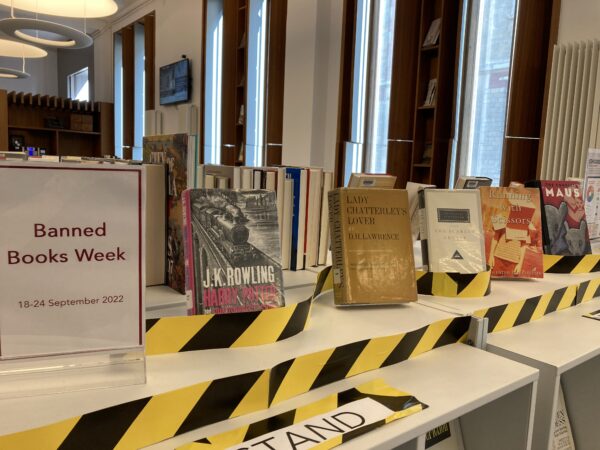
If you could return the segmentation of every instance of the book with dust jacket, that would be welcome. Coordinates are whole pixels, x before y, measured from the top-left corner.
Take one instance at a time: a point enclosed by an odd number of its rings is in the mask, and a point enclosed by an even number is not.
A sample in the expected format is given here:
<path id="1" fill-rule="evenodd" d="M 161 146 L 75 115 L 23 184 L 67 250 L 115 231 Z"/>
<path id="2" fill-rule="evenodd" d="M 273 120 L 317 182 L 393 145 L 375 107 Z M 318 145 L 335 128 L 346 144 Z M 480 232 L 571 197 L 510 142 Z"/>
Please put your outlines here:
<path id="1" fill-rule="evenodd" d="M 339 188 L 329 192 L 329 214 L 333 262 L 334 296 L 336 305 L 404 303 L 417 300 L 417 293 L 409 209 L 407 192 L 403 190 L 365 188 Z"/>
<path id="2" fill-rule="evenodd" d="M 263 190 L 234 191 L 225 189 L 189 189 L 184 194 L 186 269 L 187 293 L 192 314 L 217 314 L 256 311 L 284 306 L 283 281 L 281 266 L 279 231 L 275 193 Z"/>

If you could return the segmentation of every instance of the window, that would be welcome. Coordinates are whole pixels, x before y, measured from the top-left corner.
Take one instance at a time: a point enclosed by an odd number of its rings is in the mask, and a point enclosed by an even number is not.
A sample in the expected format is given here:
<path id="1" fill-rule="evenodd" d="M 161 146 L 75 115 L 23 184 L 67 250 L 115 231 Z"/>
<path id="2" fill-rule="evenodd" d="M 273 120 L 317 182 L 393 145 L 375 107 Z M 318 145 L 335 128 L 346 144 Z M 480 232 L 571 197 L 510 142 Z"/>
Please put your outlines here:
<path id="1" fill-rule="evenodd" d="M 270 114 L 272 119 L 283 114 L 283 74 L 285 39 L 281 39 L 281 34 L 285 32 L 285 15 L 287 11 L 287 2 L 283 0 L 205 0 L 205 26 L 203 80 L 203 125 L 201 135 L 204 162 L 212 164 L 243 165 L 258 166 L 281 163 L 281 139 L 282 129 L 281 120 L 267 120 Z M 277 83 L 269 83 L 269 77 L 278 77 Z M 275 44 L 276 52 L 270 51 Z"/>
<path id="2" fill-rule="evenodd" d="M 143 159 L 143 139 L 145 132 L 144 125 L 145 111 L 154 108 L 154 14 L 152 13 L 114 33 L 114 95 L 115 117 L 115 156 L 139 160 Z"/>
<path id="3" fill-rule="evenodd" d="M 67 76 L 67 90 L 69 98 L 76 100 L 83 101 L 89 101 L 89 90 L 88 67 L 85 68 Z"/>
<path id="4" fill-rule="evenodd" d="M 468 28 L 468 39 L 463 55 L 466 65 L 463 88 L 464 95 L 457 163 L 459 176 L 485 176 L 493 179 L 494 185 L 499 185 L 501 175 L 506 119 L 506 114 L 514 32 L 516 0 L 475 0 L 472 4 L 472 10 L 466 23 Z"/>
<path id="5" fill-rule="evenodd" d="M 344 179 L 346 184 L 352 172 L 386 173 L 390 100 L 396 2 L 392 0 L 358 0 L 356 4 L 356 24 L 354 41 L 351 127 L 350 134 L 351 140 L 345 144 L 345 162 Z"/>

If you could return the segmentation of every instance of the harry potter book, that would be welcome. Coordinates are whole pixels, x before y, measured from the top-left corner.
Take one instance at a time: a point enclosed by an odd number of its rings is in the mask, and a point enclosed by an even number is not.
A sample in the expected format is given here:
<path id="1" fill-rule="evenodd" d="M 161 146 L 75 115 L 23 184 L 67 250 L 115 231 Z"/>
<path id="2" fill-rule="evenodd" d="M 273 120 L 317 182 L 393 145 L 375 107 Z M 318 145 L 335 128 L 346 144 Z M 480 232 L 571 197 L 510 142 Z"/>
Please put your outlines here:
<path id="1" fill-rule="evenodd" d="M 407 192 L 403 190 L 364 188 L 339 188 L 328 192 L 329 215 L 333 263 L 334 296 L 336 305 L 404 303 L 417 300 L 417 294 Z"/>
<path id="2" fill-rule="evenodd" d="M 492 275 L 496 277 L 543 278 L 543 260 L 541 216 L 539 190 L 534 188 L 516 187 L 480 187 L 483 223 L 485 237 L 486 257 L 489 265 L 492 269 Z"/>
<path id="3" fill-rule="evenodd" d="M 463 273 L 478 273 L 486 270 L 485 254 L 481 213 L 480 194 L 478 190 L 462 190 L 424 189 L 419 192 L 419 202 L 420 212 L 422 257 L 424 270 L 432 272 Z"/>
<path id="4" fill-rule="evenodd" d="M 543 208 L 542 220 L 543 234 L 543 246 L 545 254 L 559 255 L 580 256 L 591 253 L 591 248 L 585 212 L 583 193 L 581 189 L 581 184 L 577 181 L 536 181 L 526 183 L 527 186 L 534 186 L 540 189 Z"/>
<path id="5" fill-rule="evenodd" d="M 254 311 L 284 306 L 283 281 L 280 259 L 280 244 L 275 193 L 263 190 L 237 191 L 214 189 L 191 189 L 184 192 L 183 200 L 184 204 L 186 273 L 187 293 L 192 314 L 218 314 Z"/>

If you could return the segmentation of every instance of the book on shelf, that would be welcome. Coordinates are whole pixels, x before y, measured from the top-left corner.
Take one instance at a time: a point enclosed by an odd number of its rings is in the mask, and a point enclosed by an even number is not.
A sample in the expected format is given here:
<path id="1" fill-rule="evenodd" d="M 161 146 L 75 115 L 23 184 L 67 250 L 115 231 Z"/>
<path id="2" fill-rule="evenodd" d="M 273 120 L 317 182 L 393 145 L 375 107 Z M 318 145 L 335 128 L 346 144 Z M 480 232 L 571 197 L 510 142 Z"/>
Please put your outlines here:
<path id="1" fill-rule="evenodd" d="M 553 423 L 551 427 L 551 450 L 575 450 L 575 446 L 574 439 L 567 408 L 562 387 L 559 383 L 559 389 L 556 410 Z"/>
<path id="2" fill-rule="evenodd" d="M 28 157 L 26 152 L 16 151 L 0 151 L 0 160 L 7 160 L 20 161 L 27 160 Z"/>
<path id="3" fill-rule="evenodd" d="M 591 253 L 591 246 L 589 238 L 583 195 L 580 182 L 576 181 L 548 181 L 543 180 L 527 182 L 526 186 L 539 188 L 541 193 L 541 203 L 543 207 L 542 216 L 543 243 L 544 253 L 555 255 L 580 256 Z"/>
<path id="4" fill-rule="evenodd" d="M 286 177 L 294 180 L 293 203 L 292 234 L 291 239 L 291 251 L 290 270 L 300 270 L 304 269 L 304 248 L 306 224 L 306 211 L 307 189 L 308 176 L 307 169 L 296 167 L 286 167 Z"/>
<path id="5" fill-rule="evenodd" d="M 313 267 L 318 265 L 319 242 L 321 214 L 321 209 L 323 186 L 323 169 L 317 168 L 307 168 L 307 193 L 305 237 L 305 244 L 304 251 L 306 267 Z"/>
<path id="6" fill-rule="evenodd" d="M 319 240 L 318 263 L 319 265 L 323 265 L 327 264 L 327 259 L 329 248 L 330 239 L 329 226 L 329 213 L 328 192 L 333 189 L 333 173 L 331 172 L 325 171 L 323 175 L 323 183 L 321 207 L 320 230 Z"/>
<path id="7" fill-rule="evenodd" d="M 487 177 L 473 176 L 460 176 L 455 183 L 454 189 L 477 189 L 484 186 L 491 186 L 493 180 Z"/>
<path id="8" fill-rule="evenodd" d="M 435 106 L 436 95 L 437 87 L 437 79 L 430 79 L 428 83 L 428 86 L 426 96 L 422 106 L 426 107 Z"/>
<path id="9" fill-rule="evenodd" d="M 423 189 L 430 188 L 435 188 L 435 185 L 418 183 L 408 181 L 406 186 L 406 190 L 408 195 L 409 207 L 409 212 L 411 223 L 411 230 L 413 242 L 419 239 L 420 232 L 419 211 L 419 201 L 418 192 Z"/>
<path id="10" fill-rule="evenodd" d="M 196 184 L 198 188 L 204 188 L 219 187 L 211 182 L 220 177 L 228 179 L 228 187 L 234 189 L 239 189 L 241 186 L 241 168 L 233 166 L 208 164 L 203 164 L 198 167 L 197 172 L 198 176 Z M 214 177 L 208 180 L 208 184 L 206 178 L 210 176 Z"/>
<path id="11" fill-rule="evenodd" d="M 438 41 L 440 35 L 441 29 L 441 18 L 435 18 L 431 23 L 422 45 L 424 47 L 428 47 L 436 45 Z"/>
<path id="12" fill-rule="evenodd" d="M 370 188 L 389 189 L 393 189 L 395 185 L 397 177 L 393 175 L 383 174 L 357 173 L 352 173 L 349 180 L 348 185 L 349 188 Z"/>
<path id="13" fill-rule="evenodd" d="M 539 190 L 535 188 L 515 187 L 480 187 L 484 233 L 485 237 L 486 257 L 494 277 L 521 278 L 543 278 L 543 257 L 540 197 Z"/>
<path id="14" fill-rule="evenodd" d="M 433 429 L 426 433 L 425 440 L 425 450 L 464 450 L 465 448 L 462 438 L 462 434 L 460 426 L 460 421 L 456 419 Z"/>
<path id="15" fill-rule="evenodd" d="M 486 264 L 481 211 L 480 190 L 463 190 L 425 189 L 419 191 L 420 227 L 423 267 L 425 271 L 434 272 L 459 273 L 478 273 L 486 270 Z"/>
<path id="16" fill-rule="evenodd" d="M 183 294 L 185 293 L 185 275 L 183 241 L 183 213 L 181 197 L 184 190 L 188 189 L 188 165 L 190 160 L 188 156 L 188 146 L 189 142 L 187 134 L 175 134 L 171 135 L 144 137 L 143 152 L 144 163 L 151 164 L 165 164 L 167 173 L 166 204 L 167 212 L 167 231 L 166 246 L 167 250 L 166 263 L 166 276 L 169 287 Z"/>
<path id="17" fill-rule="evenodd" d="M 589 148 L 587 156 L 585 172 L 584 185 L 585 210 L 588 226 L 588 231 L 590 239 L 595 239 L 600 238 L 600 149 Z"/>
<path id="18" fill-rule="evenodd" d="M 424 147 L 421 159 L 421 164 L 431 164 L 433 155 L 433 144 L 429 143 L 425 143 L 427 144 L 424 144 Z"/>
<path id="19" fill-rule="evenodd" d="M 186 287 L 191 314 L 218 314 L 254 311 L 284 306 L 283 278 L 280 260 L 280 246 L 275 193 L 263 190 L 239 191 L 216 189 L 189 189 L 184 192 L 183 199 L 184 206 Z"/>
<path id="20" fill-rule="evenodd" d="M 165 285 L 166 226 L 166 166 L 162 164 L 145 164 L 146 180 L 146 223 L 145 240 L 146 280 L 146 286 Z"/>
<path id="21" fill-rule="evenodd" d="M 283 207 L 282 212 L 283 216 L 279 218 L 281 231 L 280 232 L 282 248 L 282 258 L 281 256 L 282 269 L 289 269 L 291 264 L 292 229 L 293 219 L 293 208 L 294 204 L 293 200 L 294 192 L 294 179 L 284 179 L 284 184 L 283 195 L 278 194 L 278 200 L 280 196 L 283 201 Z"/>
<path id="22" fill-rule="evenodd" d="M 417 300 L 417 293 L 414 266 L 413 244 L 410 235 L 410 224 L 407 191 L 401 190 L 346 188 L 337 188 L 329 192 L 329 216 L 332 247 L 334 296 L 336 305 L 404 303 Z"/>

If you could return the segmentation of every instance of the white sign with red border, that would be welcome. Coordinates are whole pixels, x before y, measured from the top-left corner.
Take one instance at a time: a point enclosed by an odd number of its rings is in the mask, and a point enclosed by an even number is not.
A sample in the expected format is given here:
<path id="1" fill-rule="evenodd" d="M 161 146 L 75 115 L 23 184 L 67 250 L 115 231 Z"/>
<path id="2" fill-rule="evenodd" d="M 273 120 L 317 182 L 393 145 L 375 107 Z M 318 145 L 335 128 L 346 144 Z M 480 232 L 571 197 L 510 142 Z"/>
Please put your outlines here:
<path id="1" fill-rule="evenodd" d="M 140 347 L 144 342 L 144 226 L 145 184 L 143 168 L 139 166 L 122 166 L 103 164 L 51 164 L 2 162 L 0 166 L 0 359 L 6 359 Z"/>

